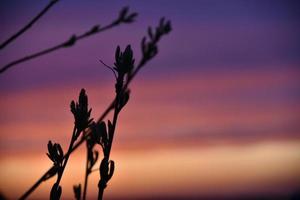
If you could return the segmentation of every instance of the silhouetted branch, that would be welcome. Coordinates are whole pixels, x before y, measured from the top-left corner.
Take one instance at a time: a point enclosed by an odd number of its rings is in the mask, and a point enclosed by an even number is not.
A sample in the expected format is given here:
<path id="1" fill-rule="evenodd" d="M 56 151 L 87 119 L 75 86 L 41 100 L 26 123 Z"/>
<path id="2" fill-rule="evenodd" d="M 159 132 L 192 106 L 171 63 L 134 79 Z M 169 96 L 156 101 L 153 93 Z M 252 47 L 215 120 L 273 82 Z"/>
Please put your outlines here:
<path id="1" fill-rule="evenodd" d="M 106 188 L 108 181 L 112 178 L 114 170 L 115 165 L 113 160 L 110 160 L 110 154 L 118 118 L 119 114 L 122 109 L 127 103 L 129 99 L 129 93 L 130 93 L 128 89 L 123 90 L 124 84 L 124 79 L 130 75 L 132 70 L 134 67 L 134 63 L 135 61 L 133 56 L 133 52 L 130 45 L 128 45 L 123 53 L 121 51 L 119 45 L 116 50 L 115 56 L 114 71 L 116 71 L 117 75 L 115 87 L 115 93 L 116 91 L 115 99 L 113 119 L 112 124 L 108 119 L 107 128 L 104 121 L 101 122 L 98 129 L 92 130 L 95 132 L 91 135 L 96 135 L 100 138 L 96 141 L 102 148 L 104 157 L 100 165 L 99 171 L 100 173 L 100 179 L 98 185 L 99 190 L 98 195 L 98 200 L 102 200 L 103 198 L 104 189 Z"/>
<path id="2" fill-rule="evenodd" d="M 10 68 L 19 64 L 30 60 L 44 55 L 60 49 L 63 48 L 67 48 L 73 46 L 77 42 L 80 40 L 90 36 L 104 31 L 110 29 L 123 23 L 132 23 L 137 15 L 137 13 L 128 13 L 128 8 L 126 7 L 120 11 L 119 16 L 116 20 L 113 21 L 109 24 L 105 26 L 101 27 L 98 25 L 93 26 L 90 30 L 84 33 L 77 36 L 75 34 L 65 41 L 52 47 L 43 50 L 33 54 L 24 57 L 14 61 L 4 66 L 0 69 L 0 74 L 4 72 Z"/>
<path id="3" fill-rule="evenodd" d="M 117 76 L 115 72 L 112 67 L 111 67 L 106 64 L 101 60 L 99 60 L 102 64 L 113 72 L 115 78 L 117 79 Z"/>
<path id="4" fill-rule="evenodd" d="M 45 15 L 48 10 L 55 4 L 60 0 L 50 0 L 49 2 L 44 9 L 37 14 L 32 20 L 17 32 L 5 41 L 0 45 L 0 50 L 4 48 L 10 43 L 14 41 L 16 39 L 26 31 L 33 26 L 35 22 L 36 22 L 44 15 Z"/>
<path id="5" fill-rule="evenodd" d="M 96 137 L 90 137 L 94 135 L 92 134 L 90 134 L 88 138 L 87 136 L 86 143 L 86 151 L 87 153 L 86 158 L 86 162 L 85 175 L 83 193 L 82 200 L 85 200 L 86 198 L 87 192 L 88 178 L 91 173 L 92 173 L 92 169 L 94 165 L 95 165 L 98 159 L 99 154 L 98 151 L 97 151 L 93 149 L 96 144 L 96 140 L 94 138 Z M 94 126 L 96 124 L 94 123 L 91 125 Z"/>
<path id="6" fill-rule="evenodd" d="M 162 18 L 159 25 L 156 30 L 158 30 L 156 35 L 155 38 L 151 39 L 150 35 L 149 38 L 150 38 L 148 42 L 146 41 L 146 37 L 144 37 L 141 43 L 142 55 L 142 57 L 139 63 L 136 68 L 132 71 L 125 81 L 123 88 L 124 91 L 127 90 L 128 86 L 138 73 L 145 65 L 147 63 L 156 55 L 158 51 L 157 44 L 163 35 L 168 34 L 171 30 L 171 26 L 170 21 L 167 21 L 165 25 L 164 22 L 164 18 Z M 47 172 L 49 171 L 53 171 L 54 166 L 52 166 L 41 178 L 22 195 L 20 199 L 25 199 L 42 183 L 41 179 L 46 176 Z M 116 99 L 114 99 L 98 119 L 96 123 L 99 124 L 103 121 L 106 116 L 113 110 L 115 105 Z M 82 143 L 84 143 L 91 133 L 91 129 L 87 129 L 87 130 L 86 134 L 82 136 L 78 142 L 74 144 L 72 149 L 70 150 L 70 154 L 74 152 Z"/>
<path id="7" fill-rule="evenodd" d="M 56 171 L 54 166 L 52 166 L 41 178 L 37 180 L 35 184 L 24 193 L 19 199 L 22 200 L 26 199 L 42 182 L 47 180 L 52 177 L 56 174 Z"/>
<path id="8" fill-rule="evenodd" d="M 116 128 L 118 116 L 122 108 L 125 106 L 129 99 L 129 91 L 128 86 L 131 81 L 141 68 L 158 53 L 157 43 L 163 35 L 168 34 L 171 30 L 171 26 L 170 21 L 165 22 L 164 17 L 160 21 L 159 26 L 155 29 L 155 33 L 153 33 L 151 27 L 148 28 L 148 42 L 146 37 L 143 38 L 141 44 L 142 58 L 135 71 L 132 73 L 134 66 L 135 61 L 133 57 L 133 53 L 129 44 L 124 51 L 125 52 L 121 52 L 119 47 L 117 47 L 115 55 L 115 64 L 114 70 L 118 73 L 117 78 L 115 86 L 116 90 L 116 94 L 114 102 L 114 111 L 112 124 L 108 119 L 107 130 L 107 134 L 105 129 L 101 131 L 104 142 L 100 143 L 103 149 L 104 157 L 100 165 L 100 179 L 98 185 L 98 200 L 102 200 L 103 198 L 104 191 L 109 181 L 112 177 L 114 172 L 115 165 L 113 160 L 110 160 L 110 155 Z M 124 79 L 127 78 L 127 81 L 124 85 Z M 108 139 L 105 138 L 105 135 L 108 135 Z M 105 127 L 105 122 L 101 122 Z"/>
<path id="9" fill-rule="evenodd" d="M 88 181 L 89 174 L 91 173 L 89 170 L 88 164 L 89 162 L 89 151 L 87 150 L 86 166 L 85 171 L 85 177 L 84 182 L 83 195 L 82 200 L 85 200 L 86 198 L 87 189 Z"/>
<path id="10" fill-rule="evenodd" d="M 78 102 L 72 101 L 70 105 L 71 111 L 73 113 L 75 122 L 74 123 L 74 127 L 71 140 L 69 146 L 68 150 L 66 154 L 64 154 L 62 149 L 60 145 L 55 143 L 54 146 L 50 140 L 48 146 L 48 151 L 47 155 L 52 161 L 57 170 L 57 179 L 52 188 L 50 194 L 50 200 L 59 200 L 62 192 L 62 187 L 60 186 L 60 182 L 62 177 L 69 158 L 74 144 L 77 139 L 82 132 L 87 128 L 88 128 L 93 120 L 90 117 L 92 109 L 88 109 L 88 97 L 86 94 L 84 89 L 82 89 L 79 96 Z"/>

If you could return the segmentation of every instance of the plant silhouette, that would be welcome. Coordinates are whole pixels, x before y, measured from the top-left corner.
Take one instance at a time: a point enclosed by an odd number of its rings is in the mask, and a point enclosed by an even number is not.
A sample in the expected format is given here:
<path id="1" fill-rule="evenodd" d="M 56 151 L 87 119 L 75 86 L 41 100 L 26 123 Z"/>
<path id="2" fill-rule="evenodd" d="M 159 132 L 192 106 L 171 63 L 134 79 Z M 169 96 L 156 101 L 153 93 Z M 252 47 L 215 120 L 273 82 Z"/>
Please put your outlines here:
<path id="1" fill-rule="evenodd" d="M 49 198 L 52 200 L 56 200 L 60 199 L 63 193 L 63 188 L 60 183 L 71 154 L 82 144 L 86 143 L 86 162 L 84 182 L 73 186 L 74 198 L 78 200 L 84 200 L 87 198 L 88 178 L 93 172 L 98 171 L 100 175 L 98 186 L 98 199 L 103 199 L 104 191 L 113 175 L 115 169 L 115 165 L 114 161 L 110 159 L 110 155 L 119 115 L 130 99 L 130 92 L 129 85 L 134 78 L 138 73 L 158 52 L 158 43 L 162 37 L 171 31 L 171 23 L 162 18 L 156 28 L 148 27 L 148 36 L 143 37 L 141 41 L 141 48 L 142 56 L 138 63 L 135 60 L 133 51 L 130 45 L 127 45 L 123 52 L 119 46 L 116 49 L 114 59 L 114 66 L 110 67 L 101 61 L 104 65 L 112 70 L 115 76 L 115 96 L 113 100 L 97 120 L 92 120 L 91 115 L 92 110 L 88 104 L 88 96 L 84 88 L 80 91 L 78 101 L 71 101 L 70 110 L 74 117 L 74 125 L 67 151 L 65 153 L 59 143 L 49 141 L 47 146 L 48 150 L 47 155 L 52 162 L 52 166 L 18 199 L 25 199 L 44 182 L 55 176 L 56 180 L 51 187 Z M 120 12 L 118 17 L 109 24 L 105 26 L 95 25 L 89 30 L 82 34 L 76 35 L 75 34 L 65 41 L 57 45 L 14 61 L 4 66 L 0 69 L 0 73 L 4 72 L 8 69 L 27 61 L 55 51 L 62 48 L 67 48 L 72 46 L 77 42 L 82 39 L 115 27 L 121 24 L 133 23 L 138 13 L 130 13 L 128 7 L 124 7 Z M 43 10 L 19 31 L 1 44 L 1 50 L 14 41 L 31 27 L 51 8 L 60 0 L 52 0 Z M 103 156 L 99 166 L 93 169 L 100 157 L 100 153 L 96 150 L 97 145 L 101 147 Z M 114 112 L 112 120 L 104 121 L 104 119 L 110 112 Z M 0 198 L 4 199 L 3 194 Z"/>
<path id="2" fill-rule="evenodd" d="M 91 109 L 88 109 L 88 98 L 83 88 L 80 93 L 78 102 L 72 101 L 70 107 L 72 112 L 74 116 L 74 126 L 72 135 L 68 150 L 66 154 L 64 155 L 63 151 L 60 145 L 56 143 L 54 144 L 49 140 L 48 147 L 48 152 L 47 154 L 51 161 L 53 161 L 53 165 L 55 169 L 55 173 L 57 174 L 57 179 L 52 188 L 50 194 L 50 200 L 56 200 L 60 199 L 61 194 L 62 190 L 60 183 L 62 177 L 74 144 L 82 132 L 84 130 L 89 127 L 93 119 L 90 119 Z"/>
<path id="3" fill-rule="evenodd" d="M 88 99 L 84 89 L 81 90 L 78 103 L 71 101 L 71 112 L 73 113 L 75 120 L 74 128 L 69 148 L 65 156 L 64 155 L 59 144 L 48 143 L 48 152 L 54 151 L 53 156 L 56 160 L 52 158 L 50 152 L 48 156 L 53 162 L 54 168 L 58 169 L 53 173 L 57 175 L 57 180 L 54 184 L 49 195 L 51 200 L 59 200 L 63 189 L 59 184 L 67 162 L 77 139 L 81 134 L 86 143 L 87 156 L 86 165 L 84 185 L 82 193 L 81 184 L 73 186 L 75 199 L 86 199 L 88 180 L 88 176 L 92 173 L 92 169 L 99 157 L 99 152 L 93 149 L 96 145 L 100 145 L 102 149 L 103 157 L 99 167 L 100 179 L 98 183 L 98 200 L 102 200 L 105 188 L 112 177 L 115 169 L 115 165 L 114 161 L 110 159 L 110 155 L 118 119 L 120 112 L 129 101 L 130 93 L 128 86 L 130 82 L 142 67 L 158 53 L 157 43 L 163 35 L 168 34 L 171 30 L 171 26 L 170 21 L 165 22 L 164 18 L 162 18 L 158 26 L 153 34 L 151 26 L 148 30 L 148 39 L 144 37 L 141 43 L 142 55 L 143 55 L 137 67 L 134 67 L 135 61 L 132 50 L 129 44 L 122 53 L 120 46 L 116 47 L 114 68 L 111 68 L 116 76 L 115 91 L 115 97 L 112 103 L 113 107 L 109 106 L 110 109 L 113 110 L 113 117 L 112 121 L 108 120 L 107 123 L 101 119 L 96 122 L 90 119 L 91 109 L 88 109 Z"/>

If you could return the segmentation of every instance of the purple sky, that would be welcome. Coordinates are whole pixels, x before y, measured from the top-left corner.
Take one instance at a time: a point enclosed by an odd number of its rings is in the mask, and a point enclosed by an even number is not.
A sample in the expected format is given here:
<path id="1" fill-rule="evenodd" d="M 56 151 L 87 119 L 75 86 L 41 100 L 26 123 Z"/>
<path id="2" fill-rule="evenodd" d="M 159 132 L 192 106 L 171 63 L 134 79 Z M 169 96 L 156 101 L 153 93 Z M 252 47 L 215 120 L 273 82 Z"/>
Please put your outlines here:
<path id="1" fill-rule="evenodd" d="M 160 182 L 159 189 L 171 185 L 169 192 L 180 195 L 200 192 L 195 187 L 199 184 L 203 186 L 203 194 L 214 194 L 215 184 L 220 184 L 225 194 L 244 191 L 251 193 L 256 191 L 295 191 L 300 176 L 299 172 L 300 104 L 300 24 L 299 1 L 244 0 L 228 1 L 195 1 L 137 1 L 61 0 L 27 32 L 2 51 L 0 51 L 0 67 L 13 60 L 65 41 L 73 34 L 81 34 L 97 24 L 106 25 L 116 18 L 120 9 L 128 5 L 131 11 L 137 11 L 139 15 L 135 24 L 123 25 L 80 41 L 74 46 L 68 49 L 61 49 L 55 52 L 13 67 L 0 76 L 0 190 L 14 199 L 50 164 L 45 155 L 46 145 L 49 139 L 60 142 L 66 147 L 72 123 L 72 118 L 68 107 L 71 100 L 76 98 L 81 87 L 86 88 L 93 108 L 93 115 L 96 119 L 113 97 L 113 74 L 99 62 L 99 58 L 109 65 L 113 65 L 114 53 L 118 44 L 123 50 L 127 44 L 131 44 L 137 61 L 140 57 L 140 42 L 149 26 L 156 26 L 159 20 L 163 16 L 172 21 L 173 31 L 159 42 L 159 53 L 141 72 L 131 86 L 133 92 L 130 101 L 121 117 L 116 140 L 116 158 L 123 160 L 129 159 L 133 162 L 120 162 L 120 176 L 116 176 L 116 190 L 113 186 L 110 194 L 127 194 L 123 186 L 135 185 L 142 187 L 134 193 L 128 195 L 143 195 L 150 194 L 156 189 L 155 176 L 151 180 L 151 173 L 157 175 L 157 166 L 151 165 L 154 161 L 166 164 L 161 168 L 176 175 L 182 163 L 189 176 L 180 175 L 174 182 L 170 183 L 168 173 L 163 174 L 166 182 Z M 44 7 L 47 1 L 29 0 L 24 1 L 10 0 L 0 4 L 0 20 L 1 24 L 0 41 L 3 41 L 27 22 Z M 140 169 L 139 173 L 149 175 L 148 187 L 143 187 L 137 179 L 125 184 L 131 169 Z M 18 176 L 28 176 L 15 194 L 11 192 Z M 30 160 L 31 176 L 24 170 L 14 170 L 15 163 L 22 165 Z M 35 195 L 49 195 L 47 186 Z M 178 189 L 182 181 L 188 183 L 182 191 Z M 67 184 L 73 184 L 74 180 L 67 176 Z M 140 168 L 136 166 L 142 160 L 145 166 Z M 213 146 L 202 149 L 207 143 Z M 41 166 L 34 164 L 42 159 Z M 210 181 L 210 173 L 216 174 Z M 147 161 L 147 154 L 153 155 Z M 228 169 L 232 169 L 232 175 L 228 173 Z M 73 194 L 70 186 L 69 196 Z M 138 151 L 128 151 L 132 148 Z"/>
<path id="2" fill-rule="evenodd" d="M 139 15 L 136 23 L 122 26 L 79 42 L 76 46 L 70 49 L 63 49 L 35 60 L 17 66 L 3 75 L 0 80 L 0 89 L 5 90 L 36 87 L 46 87 L 53 84 L 70 83 L 92 79 L 99 79 L 102 73 L 105 80 L 109 73 L 98 61 L 99 58 L 109 64 L 113 64 L 113 53 L 117 45 L 125 46 L 130 43 L 138 56 L 140 50 L 139 43 L 149 25 L 156 26 L 158 19 L 162 16 L 172 20 L 173 32 L 160 43 L 160 55 L 148 65 L 143 76 L 149 78 L 160 76 L 182 76 L 192 71 L 200 74 L 210 72 L 216 73 L 231 72 L 236 72 L 284 70 L 293 70 L 299 66 L 300 36 L 299 15 L 297 11 L 300 5 L 294 1 L 178 1 L 112 1 L 108 2 L 90 1 L 73 1 L 65 0 L 60 2 L 30 30 L 17 40 L 0 54 L 2 65 L 12 60 L 60 42 L 66 39 L 73 33 L 81 33 L 87 30 L 95 24 L 107 24 L 115 17 L 122 6 L 129 5 L 132 11 L 137 11 Z M 0 34 L 0 40 L 3 40 L 16 30 L 42 8 L 45 4 L 34 1 L 25 2 L 9 1 L 1 4 L 1 18 L 2 30 Z"/>
<path id="3" fill-rule="evenodd" d="M 137 79 L 137 89 L 143 91 L 142 84 L 145 88 L 155 85 L 157 92 L 151 96 L 146 91 L 142 94 L 150 96 L 146 100 L 160 106 L 171 104 L 184 108 L 189 116 L 189 109 L 201 113 L 201 109 L 212 108 L 202 115 L 197 116 L 197 122 L 203 117 L 209 117 L 217 123 L 218 117 L 240 113 L 246 117 L 246 113 L 253 110 L 258 121 L 263 120 L 258 117 L 274 112 L 274 116 L 256 128 L 254 124 L 237 123 L 220 125 L 219 129 L 213 130 L 197 125 L 193 127 L 190 123 L 187 131 L 179 129 L 163 135 L 170 139 L 175 132 L 180 138 L 224 138 L 270 138 L 274 136 L 282 135 L 284 131 L 288 131 L 291 137 L 299 134 L 299 115 L 292 111 L 299 109 L 300 89 L 299 73 L 300 32 L 298 8 L 300 4 L 295 1 L 154 1 L 114 1 L 110 2 L 88 1 L 73 1 L 65 0 L 59 2 L 28 31 L 0 53 L 2 65 L 14 59 L 59 43 L 65 40 L 73 33 L 81 34 L 96 24 L 107 24 L 117 16 L 119 10 L 124 6 L 129 5 L 131 10 L 140 13 L 135 23 L 121 26 L 78 42 L 74 47 L 58 51 L 16 66 L 0 76 L 0 90 L 3 95 L 3 114 L 0 118 L 1 123 L 19 122 L 48 119 L 44 116 L 23 116 L 18 113 L 18 104 L 11 108 L 9 95 L 16 95 L 20 100 L 29 94 L 45 90 L 51 92 L 57 90 L 57 95 L 67 87 L 87 87 L 101 85 L 107 85 L 113 81 L 113 75 L 97 60 L 101 59 L 111 66 L 116 45 L 123 47 L 131 43 L 138 61 L 140 56 L 140 42 L 149 25 L 155 26 L 162 15 L 172 21 L 173 30 L 171 34 L 164 38 L 159 45 L 159 55 L 148 64 Z M 1 23 L 4 28 L 0 35 L 2 41 L 25 23 L 45 5 L 41 3 L 10 1 L 1 6 Z M 274 125 L 276 116 L 282 116 Z M 174 116 L 180 116 L 180 110 Z M 168 88 L 163 91 L 157 88 Z M 32 104 L 24 104 L 28 108 Z M 227 121 L 223 117 L 220 121 Z M 58 121 L 66 118 L 57 118 Z"/>

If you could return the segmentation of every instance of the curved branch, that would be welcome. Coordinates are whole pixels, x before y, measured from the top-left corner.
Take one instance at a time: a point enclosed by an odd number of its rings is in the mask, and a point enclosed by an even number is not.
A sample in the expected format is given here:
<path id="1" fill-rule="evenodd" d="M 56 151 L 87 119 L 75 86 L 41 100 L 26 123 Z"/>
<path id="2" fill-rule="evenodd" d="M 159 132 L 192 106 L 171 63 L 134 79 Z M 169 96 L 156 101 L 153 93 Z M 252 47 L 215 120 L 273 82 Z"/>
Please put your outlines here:
<path id="1" fill-rule="evenodd" d="M 43 15 L 45 15 L 48 10 L 50 10 L 51 7 L 59 1 L 60 0 L 51 0 L 42 11 L 41 11 L 27 24 L 17 32 L 6 40 L 0 45 L 0 50 L 6 47 L 7 45 L 15 40 L 21 35 L 34 25 L 34 23 L 38 21 Z"/>

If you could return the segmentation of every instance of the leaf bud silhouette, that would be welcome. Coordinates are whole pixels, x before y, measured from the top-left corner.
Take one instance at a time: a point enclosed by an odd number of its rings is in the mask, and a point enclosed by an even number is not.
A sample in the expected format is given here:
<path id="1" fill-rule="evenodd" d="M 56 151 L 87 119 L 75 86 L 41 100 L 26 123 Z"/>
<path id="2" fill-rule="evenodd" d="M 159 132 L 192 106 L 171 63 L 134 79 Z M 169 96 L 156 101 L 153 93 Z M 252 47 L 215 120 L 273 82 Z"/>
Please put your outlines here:
<path id="1" fill-rule="evenodd" d="M 88 110 L 88 98 L 86 94 L 84 89 L 81 89 L 81 91 L 79 97 L 79 102 L 75 103 L 73 100 L 70 105 L 71 111 L 73 113 L 75 121 L 75 126 L 77 130 L 78 134 L 74 136 L 76 138 L 78 137 L 80 132 L 87 128 L 89 126 L 93 119 L 90 119 L 91 109 Z"/>
<path id="2" fill-rule="evenodd" d="M 55 166 L 61 166 L 64 156 L 63 151 L 60 145 L 61 144 L 54 143 L 53 145 L 51 141 L 49 141 L 47 147 L 48 145 L 48 151 L 47 155 L 53 162 Z"/>
<path id="3" fill-rule="evenodd" d="M 89 32 L 88 33 L 88 34 L 92 34 L 98 32 L 100 28 L 100 25 L 96 25 L 94 26 L 93 26 Z"/>
<path id="4" fill-rule="evenodd" d="M 81 184 L 77 185 L 75 185 L 73 186 L 74 196 L 76 200 L 80 200 L 81 198 Z"/>
<path id="5" fill-rule="evenodd" d="M 102 138 L 101 136 L 102 143 L 107 144 L 108 142 L 108 135 L 105 122 L 103 121 L 99 123 L 99 130 L 101 134 L 102 132 Z"/>
<path id="6" fill-rule="evenodd" d="M 105 188 L 107 184 L 107 183 L 112 177 L 114 172 L 115 166 L 114 161 L 112 160 L 109 161 L 107 157 L 104 157 L 101 162 L 99 170 L 101 179 L 100 178 L 99 185 L 97 186 Z"/>
<path id="7" fill-rule="evenodd" d="M 105 122 L 103 121 L 101 121 L 101 122 L 97 124 L 95 123 L 92 124 L 91 127 L 93 137 L 96 143 L 100 144 L 102 148 L 104 156 L 105 155 L 107 155 L 108 146 L 109 140 L 109 138 Z"/>
<path id="8" fill-rule="evenodd" d="M 134 22 L 135 18 L 138 14 L 136 13 L 132 13 L 128 15 L 129 8 L 128 7 L 124 7 L 119 13 L 119 16 L 117 21 L 115 22 L 118 23 L 122 22 L 126 23 L 130 23 Z"/>
<path id="9" fill-rule="evenodd" d="M 146 37 L 143 37 L 143 38 L 141 42 L 141 49 L 143 54 L 143 58 L 142 63 L 144 63 L 154 57 L 158 52 L 157 43 L 163 35 L 167 34 L 172 30 L 170 21 L 166 21 L 165 23 L 165 18 L 161 18 L 159 24 L 155 29 L 155 30 L 154 34 L 153 31 L 151 27 L 148 27 L 148 32 L 149 40 L 148 42 Z"/>
<path id="10" fill-rule="evenodd" d="M 114 128 L 112 123 L 109 119 L 108 122 L 108 130 L 109 138 L 113 138 L 112 137 L 114 131 Z"/>
<path id="11" fill-rule="evenodd" d="M 72 35 L 67 42 L 65 42 L 63 46 L 65 47 L 69 47 L 74 45 L 77 39 L 77 36 L 76 35 Z"/>
<path id="12" fill-rule="evenodd" d="M 133 52 L 130 45 L 127 45 L 124 52 L 122 52 L 121 53 L 120 48 L 118 45 L 115 54 L 115 64 L 114 62 L 115 67 L 114 68 L 118 74 L 118 77 L 124 77 L 125 73 L 126 74 L 133 70 L 134 65 Z"/>
<path id="13" fill-rule="evenodd" d="M 124 7 L 120 12 L 119 15 L 119 19 L 124 19 L 126 16 L 128 12 L 129 8 L 128 7 Z"/>
<path id="14" fill-rule="evenodd" d="M 59 200 L 62 192 L 62 190 L 61 186 L 60 186 L 56 183 L 55 183 L 52 188 L 50 194 L 50 200 Z"/>

